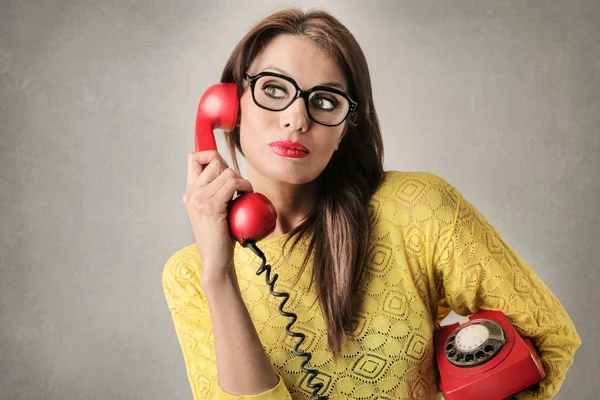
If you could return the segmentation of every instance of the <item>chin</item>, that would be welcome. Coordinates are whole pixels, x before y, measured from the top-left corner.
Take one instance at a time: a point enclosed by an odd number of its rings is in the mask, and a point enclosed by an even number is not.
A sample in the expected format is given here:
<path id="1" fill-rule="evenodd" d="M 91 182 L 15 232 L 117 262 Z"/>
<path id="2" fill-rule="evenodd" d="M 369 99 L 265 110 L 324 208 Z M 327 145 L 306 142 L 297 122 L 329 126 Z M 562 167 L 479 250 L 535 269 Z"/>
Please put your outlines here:
<path id="1" fill-rule="evenodd" d="M 299 163 L 287 163 L 279 159 L 274 161 L 268 162 L 263 161 L 255 164 L 253 166 L 260 174 L 272 180 L 285 182 L 291 184 L 302 185 L 313 181 L 319 176 L 322 170 L 318 169 L 308 161 Z"/>

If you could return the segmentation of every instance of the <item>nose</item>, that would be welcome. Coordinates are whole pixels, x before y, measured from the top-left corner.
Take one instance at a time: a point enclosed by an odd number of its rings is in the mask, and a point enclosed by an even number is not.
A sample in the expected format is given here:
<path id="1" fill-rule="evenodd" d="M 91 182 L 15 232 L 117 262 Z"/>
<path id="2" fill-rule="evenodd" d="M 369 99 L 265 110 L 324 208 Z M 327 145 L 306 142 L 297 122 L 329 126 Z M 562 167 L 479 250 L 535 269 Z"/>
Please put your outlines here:
<path id="1" fill-rule="evenodd" d="M 304 133 L 308 130 L 309 120 L 307 113 L 306 107 L 303 98 L 298 98 L 287 108 L 281 112 L 280 125 L 282 129 L 292 131 L 296 131 L 300 130 Z"/>

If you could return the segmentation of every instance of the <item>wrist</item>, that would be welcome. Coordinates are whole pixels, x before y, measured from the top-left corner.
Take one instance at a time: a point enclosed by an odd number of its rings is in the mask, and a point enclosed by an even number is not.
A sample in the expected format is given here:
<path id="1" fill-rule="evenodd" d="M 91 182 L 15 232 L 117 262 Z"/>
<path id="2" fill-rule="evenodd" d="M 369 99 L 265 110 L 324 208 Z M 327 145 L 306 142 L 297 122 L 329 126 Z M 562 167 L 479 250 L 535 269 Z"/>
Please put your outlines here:
<path id="1" fill-rule="evenodd" d="M 206 294 L 211 294 L 215 292 L 217 293 L 222 290 L 228 287 L 232 286 L 237 288 L 238 284 L 237 277 L 234 269 L 232 265 L 230 268 L 222 269 L 216 271 L 218 272 L 207 271 L 203 271 L 200 278 L 200 285 L 203 290 Z"/>

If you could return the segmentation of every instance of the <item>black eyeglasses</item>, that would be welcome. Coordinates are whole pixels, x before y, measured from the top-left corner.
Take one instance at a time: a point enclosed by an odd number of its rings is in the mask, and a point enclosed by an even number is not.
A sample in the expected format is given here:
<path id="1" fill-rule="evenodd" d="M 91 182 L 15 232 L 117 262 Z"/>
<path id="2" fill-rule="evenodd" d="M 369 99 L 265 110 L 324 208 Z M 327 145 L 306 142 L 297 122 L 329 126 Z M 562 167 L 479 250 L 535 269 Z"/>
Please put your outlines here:
<path id="1" fill-rule="evenodd" d="M 287 108 L 300 96 L 304 99 L 308 115 L 313 121 L 326 126 L 336 126 L 341 124 L 351 112 L 357 109 L 358 103 L 353 100 L 344 92 L 327 86 L 317 86 L 305 91 L 301 90 L 295 80 L 287 76 L 272 72 L 263 72 L 253 76 L 244 73 L 243 77 L 248 83 L 251 88 L 253 100 L 257 106 L 270 111 L 281 111 Z"/>

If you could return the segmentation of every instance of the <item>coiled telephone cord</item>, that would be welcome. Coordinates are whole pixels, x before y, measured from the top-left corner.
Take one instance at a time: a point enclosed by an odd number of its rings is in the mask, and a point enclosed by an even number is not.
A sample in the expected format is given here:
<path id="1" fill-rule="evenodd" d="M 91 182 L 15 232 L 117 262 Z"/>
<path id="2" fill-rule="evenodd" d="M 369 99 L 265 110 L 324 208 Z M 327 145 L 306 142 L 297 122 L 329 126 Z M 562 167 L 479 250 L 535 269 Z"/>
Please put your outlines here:
<path id="1" fill-rule="evenodd" d="M 285 292 L 278 292 L 274 291 L 274 286 L 279 276 L 276 273 L 271 280 L 271 266 L 266 263 L 266 258 L 264 254 L 256 245 L 255 241 L 251 240 L 246 240 L 243 247 L 249 247 L 263 262 L 255 274 L 260 275 L 266 271 L 265 279 L 270 289 L 270 293 L 274 296 L 283 298 L 278 309 L 280 314 L 292 319 L 286 326 L 286 334 L 299 339 L 296 344 L 293 351 L 295 355 L 305 358 L 301 365 L 301 370 L 308 375 L 307 386 L 314 391 L 311 396 L 311 400 L 328 400 L 328 396 L 319 396 L 318 393 L 323 387 L 323 383 L 319 383 L 313 384 L 312 382 L 318 375 L 320 371 L 313 369 L 308 369 L 304 366 L 311 360 L 312 355 L 308 352 L 298 350 L 299 346 L 304 342 L 305 338 L 304 334 L 291 331 L 290 327 L 294 324 L 298 316 L 294 313 L 284 311 L 283 307 L 289 299 L 290 295 Z"/>

